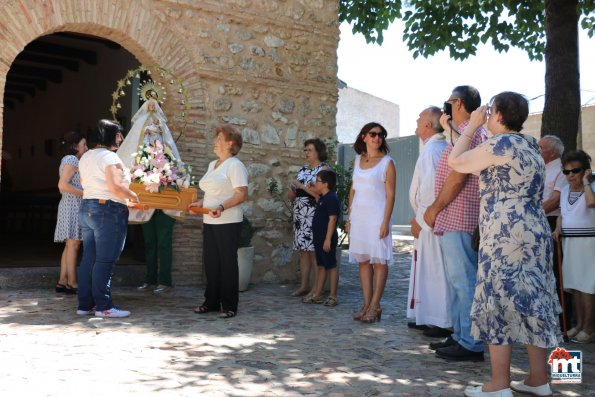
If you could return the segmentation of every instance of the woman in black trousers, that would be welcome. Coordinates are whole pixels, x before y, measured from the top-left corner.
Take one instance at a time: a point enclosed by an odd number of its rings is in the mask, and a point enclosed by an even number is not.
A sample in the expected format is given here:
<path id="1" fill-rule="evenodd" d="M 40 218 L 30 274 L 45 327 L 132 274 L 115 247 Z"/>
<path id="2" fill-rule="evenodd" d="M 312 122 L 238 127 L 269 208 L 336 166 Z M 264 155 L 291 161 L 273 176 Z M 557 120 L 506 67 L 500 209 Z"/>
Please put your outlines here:
<path id="1" fill-rule="evenodd" d="M 203 207 L 209 209 L 209 213 L 204 215 L 203 224 L 203 261 L 205 268 L 207 283 L 204 302 L 193 310 L 200 314 L 219 310 L 221 318 L 231 318 L 237 314 L 238 300 L 238 270 L 237 255 L 243 212 L 240 204 L 248 198 L 248 173 L 243 163 L 236 157 L 242 146 L 242 138 L 240 133 L 230 126 L 223 126 L 215 130 L 214 152 L 218 158 L 210 163 L 207 171 L 200 181 L 199 186 L 205 193 L 203 199 L 191 204 L 190 207 Z"/>

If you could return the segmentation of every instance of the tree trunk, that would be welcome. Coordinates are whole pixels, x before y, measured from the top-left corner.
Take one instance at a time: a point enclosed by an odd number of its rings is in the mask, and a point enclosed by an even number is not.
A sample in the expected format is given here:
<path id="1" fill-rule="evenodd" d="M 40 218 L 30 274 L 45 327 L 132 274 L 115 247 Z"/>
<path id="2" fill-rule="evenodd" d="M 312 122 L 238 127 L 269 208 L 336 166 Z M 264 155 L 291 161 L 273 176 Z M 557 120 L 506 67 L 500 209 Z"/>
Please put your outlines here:
<path id="1" fill-rule="evenodd" d="M 546 66 L 545 81 L 545 101 L 541 129 L 541 136 L 550 134 L 559 136 L 563 142 L 566 150 L 576 149 L 580 110 L 580 86 L 578 40 L 578 23 L 577 0 L 546 0 L 545 4 L 546 16 L 546 39 L 545 62 Z"/>

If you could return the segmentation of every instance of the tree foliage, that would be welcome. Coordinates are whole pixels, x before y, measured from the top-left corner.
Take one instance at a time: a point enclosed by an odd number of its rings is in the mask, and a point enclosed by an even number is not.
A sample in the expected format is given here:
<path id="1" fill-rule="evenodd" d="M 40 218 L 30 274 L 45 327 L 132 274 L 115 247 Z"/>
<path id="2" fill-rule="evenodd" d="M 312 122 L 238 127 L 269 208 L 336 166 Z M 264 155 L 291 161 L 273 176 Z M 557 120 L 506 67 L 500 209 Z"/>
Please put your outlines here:
<path id="1" fill-rule="evenodd" d="M 419 56 L 428 57 L 442 50 L 448 50 L 451 58 L 461 60 L 476 54 L 478 44 L 491 42 L 494 48 L 500 52 L 506 52 L 512 46 L 525 50 L 531 60 L 543 60 L 545 46 L 545 9 L 543 0 L 411 0 L 407 1 L 395 0 L 340 0 L 339 20 L 351 23 L 353 33 L 362 33 L 368 42 L 382 44 L 383 40 L 383 33 L 395 19 L 402 19 L 405 23 L 404 40 L 415 59 Z M 578 2 L 578 13 L 582 16 L 581 25 L 591 37 L 595 34 L 595 0 L 583 0 Z"/>

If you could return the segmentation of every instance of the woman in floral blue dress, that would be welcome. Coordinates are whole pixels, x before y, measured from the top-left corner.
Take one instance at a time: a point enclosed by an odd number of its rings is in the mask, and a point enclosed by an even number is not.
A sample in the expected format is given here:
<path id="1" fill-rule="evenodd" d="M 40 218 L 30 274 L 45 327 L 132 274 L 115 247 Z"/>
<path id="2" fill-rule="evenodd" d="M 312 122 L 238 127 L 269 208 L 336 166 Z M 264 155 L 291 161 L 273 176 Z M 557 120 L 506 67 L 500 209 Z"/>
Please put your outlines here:
<path id="1" fill-rule="evenodd" d="M 76 266 L 78 251 L 82 238 L 82 234 L 78 219 L 83 194 L 78 167 L 81 156 L 88 150 L 86 140 L 83 135 L 77 132 L 69 132 L 64 137 L 61 143 L 65 154 L 61 161 L 59 169 L 59 178 L 58 187 L 62 196 L 58 208 L 57 222 L 55 230 L 54 242 L 60 243 L 64 242 L 65 246 L 61 256 L 60 265 L 60 277 L 54 289 L 58 293 L 76 294 L 78 285 L 76 275 Z"/>
<path id="2" fill-rule="evenodd" d="M 552 269 L 552 239 L 541 201 L 545 176 L 545 166 L 535 139 L 519 133 L 528 115 L 528 101 L 518 93 L 504 92 L 493 97 L 491 105 L 481 107 L 472 113 L 469 124 L 458 140 L 449 158 L 449 164 L 455 171 L 480 175 L 480 245 L 477 281 L 471 314 L 472 322 L 472 336 L 488 343 L 492 370 L 491 381 L 481 386 L 465 388 L 465 396 L 513 397 L 512 390 L 542 396 L 552 395 L 547 379 L 547 349 L 557 346 L 561 338 L 557 318 L 561 310 L 555 290 L 555 281 Z M 529 377 L 524 381 L 510 383 L 510 367 L 513 342 L 526 345 L 529 358 Z M 486 122 L 494 136 L 473 150 L 468 150 L 471 134 Z"/>

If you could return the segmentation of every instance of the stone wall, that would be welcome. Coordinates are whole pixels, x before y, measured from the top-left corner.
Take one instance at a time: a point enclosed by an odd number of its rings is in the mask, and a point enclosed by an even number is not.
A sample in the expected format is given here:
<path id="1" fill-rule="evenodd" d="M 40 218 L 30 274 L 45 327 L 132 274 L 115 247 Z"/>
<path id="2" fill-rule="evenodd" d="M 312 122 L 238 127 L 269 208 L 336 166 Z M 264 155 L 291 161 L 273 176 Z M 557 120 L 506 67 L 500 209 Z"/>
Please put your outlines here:
<path id="1" fill-rule="evenodd" d="M 182 158 L 193 165 L 199 178 L 212 158 L 212 129 L 222 123 L 232 124 L 242 132 L 245 143 L 239 156 L 250 172 L 250 200 L 245 206 L 246 214 L 258 229 L 255 239 L 256 259 L 252 281 L 276 282 L 295 279 L 295 256 L 291 248 L 291 227 L 284 205 L 270 198 L 266 189 L 268 179 L 274 177 L 284 183 L 303 163 L 302 142 L 311 136 L 334 136 L 337 96 L 336 79 L 337 71 L 336 52 L 339 36 L 336 0 L 204 0 L 200 1 L 178 0 L 81 1 L 77 0 L 0 0 L 0 98 L 3 97 L 6 76 L 14 59 L 27 44 L 40 36 L 62 31 L 82 33 L 105 38 L 121 44 L 143 64 L 162 66 L 182 79 L 190 97 L 190 117 L 194 122 L 179 142 Z M 177 284 L 196 284 L 202 280 L 202 264 L 201 221 L 190 219 L 174 231 L 174 279 Z M 173 107 L 174 96 L 170 96 L 164 107 L 167 114 Z M 170 115 L 172 123 L 181 121 Z M 0 143 L 4 129 L 0 124 Z"/>

